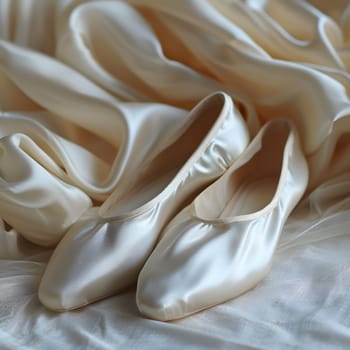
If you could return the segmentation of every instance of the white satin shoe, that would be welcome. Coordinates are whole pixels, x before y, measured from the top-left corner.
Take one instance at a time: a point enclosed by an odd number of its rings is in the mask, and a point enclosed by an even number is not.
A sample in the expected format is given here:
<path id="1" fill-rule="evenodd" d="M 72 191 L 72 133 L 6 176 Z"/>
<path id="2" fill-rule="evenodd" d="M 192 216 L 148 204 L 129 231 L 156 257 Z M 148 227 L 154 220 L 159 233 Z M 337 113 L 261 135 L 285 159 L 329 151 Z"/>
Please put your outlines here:
<path id="1" fill-rule="evenodd" d="M 226 301 L 243 293 L 257 284 L 267 273 L 283 226 L 290 213 L 304 193 L 308 179 L 308 167 L 300 147 L 295 127 L 288 120 L 276 119 L 264 125 L 252 142 L 225 174 L 201 193 L 169 223 L 162 234 L 162 238 L 144 266 L 139 276 L 137 288 L 137 304 L 141 313 L 158 320 L 169 320 L 181 318 L 195 312 Z"/>
<path id="2" fill-rule="evenodd" d="M 39 299 L 48 308 L 60 311 L 74 309 L 111 295 L 115 294 L 136 281 L 139 272 L 152 250 L 161 231 L 173 216 L 186 205 L 206 186 L 223 174 L 236 158 L 246 147 L 249 141 L 247 128 L 239 113 L 233 106 L 231 98 L 223 93 L 216 93 L 206 98 L 194 108 L 187 118 L 173 143 L 145 166 L 132 178 L 120 184 L 117 191 L 113 193 L 101 207 L 90 211 L 70 229 L 54 251 L 42 278 L 39 289 Z"/>

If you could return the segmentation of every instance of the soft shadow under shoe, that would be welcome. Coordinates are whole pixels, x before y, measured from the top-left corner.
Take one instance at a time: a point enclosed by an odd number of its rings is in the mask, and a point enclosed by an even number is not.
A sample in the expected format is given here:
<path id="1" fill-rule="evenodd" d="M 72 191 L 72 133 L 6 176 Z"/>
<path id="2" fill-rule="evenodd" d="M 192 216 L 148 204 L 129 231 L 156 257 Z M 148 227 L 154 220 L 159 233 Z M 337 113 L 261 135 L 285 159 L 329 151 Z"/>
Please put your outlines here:
<path id="1" fill-rule="evenodd" d="M 158 320 L 170 320 L 180 318 L 235 297 L 255 286 L 267 273 L 281 232 L 285 221 L 304 193 L 308 179 L 308 168 L 300 147 L 296 130 L 288 120 L 276 119 L 266 124 L 239 158 L 220 178 L 201 193 L 169 223 L 162 234 L 162 238 L 144 266 L 139 276 L 137 290 L 137 304 L 141 313 Z"/>
<path id="2" fill-rule="evenodd" d="M 48 308 L 61 311 L 77 308 L 116 293 L 136 282 L 138 273 L 154 247 L 161 231 L 174 215 L 194 199 L 196 195 L 208 185 L 224 173 L 232 163 L 246 147 L 249 141 L 248 132 L 244 121 L 233 105 L 231 97 L 223 93 L 217 93 L 209 96 L 200 102 L 190 113 L 172 144 L 140 169 L 138 173 L 121 183 L 117 189 L 100 208 L 95 208 L 87 212 L 68 232 L 56 248 L 45 270 L 39 288 L 39 299 Z"/>

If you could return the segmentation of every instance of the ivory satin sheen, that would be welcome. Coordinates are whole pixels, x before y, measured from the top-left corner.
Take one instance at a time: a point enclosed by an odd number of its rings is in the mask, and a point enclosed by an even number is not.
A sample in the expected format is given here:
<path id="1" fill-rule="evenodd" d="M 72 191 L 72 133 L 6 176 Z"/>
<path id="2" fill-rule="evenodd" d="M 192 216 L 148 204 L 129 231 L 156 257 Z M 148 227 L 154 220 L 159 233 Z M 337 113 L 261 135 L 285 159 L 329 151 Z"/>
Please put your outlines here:
<path id="1" fill-rule="evenodd" d="M 141 312 L 153 318 L 165 321 L 180 318 L 208 307 L 226 301 L 247 291 L 259 282 L 268 271 L 282 228 L 288 217 L 304 193 L 308 178 L 308 168 L 300 147 L 295 128 L 284 120 L 276 120 L 266 124 L 242 154 L 223 176 L 206 189 L 173 219 L 164 231 L 162 238 L 140 273 L 137 288 L 137 303 Z"/>
<path id="2" fill-rule="evenodd" d="M 204 187 L 223 173 L 244 149 L 248 142 L 248 134 L 243 121 L 238 111 L 234 109 L 232 101 L 227 95 L 218 93 L 208 97 L 195 107 L 179 130 L 177 137 L 169 147 L 155 156 L 153 160 L 137 173 L 136 179 L 129 179 L 108 198 L 100 209 L 90 211 L 72 227 L 58 245 L 47 266 L 39 287 L 39 298 L 47 307 L 57 310 L 74 309 L 118 292 L 136 281 L 138 273 L 151 252 L 165 224 Z M 62 264 L 66 264 L 71 259 L 71 268 L 62 270 Z"/>
<path id="3" fill-rule="evenodd" d="M 337 214 L 345 221 L 350 178 L 350 74 L 350 6 L 347 1 L 293 0 L 0 0 L 0 265 L 9 286 L 6 295 L 12 295 L 12 280 L 28 275 L 19 268 L 12 273 L 9 261 L 36 270 L 35 295 L 42 310 L 69 311 L 105 299 L 96 308 L 114 297 L 123 297 L 126 290 L 133 290 L 132 302 L 139 318 L 148 317 L 162 321 L 177 320 L 213 306 L 243 298 L 267 279 L 280 249 L 295 242 L 285 232 L 295 232 L 295 241 L 308 242 L 307 232 L 315 230 L 330 240 L 334 230 L 320 227 L 325 214 L 337 226 Z M 309 222 L 312 229 L 304 230 L 302 222 Z"/>

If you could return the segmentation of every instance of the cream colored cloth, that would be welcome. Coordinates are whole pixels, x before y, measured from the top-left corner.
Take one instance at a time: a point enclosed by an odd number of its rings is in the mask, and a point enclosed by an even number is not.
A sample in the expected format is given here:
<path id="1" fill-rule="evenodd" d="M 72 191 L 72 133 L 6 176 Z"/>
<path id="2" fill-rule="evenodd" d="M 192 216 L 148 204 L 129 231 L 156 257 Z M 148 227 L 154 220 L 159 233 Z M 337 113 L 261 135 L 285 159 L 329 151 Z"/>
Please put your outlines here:
<path id="1" fill-rule="evenodd" d="M 350 80 L 350 6 L 347 1 L 297 0 L 128 0 L 0 0 L 0 348 L 5 349 L 110 349 L 185 349 L 278 349 L 282 348 L 315 349 L 346 349 L 350 343 L 349 253 L 350 135 L 349 102 Z M 252 139 L 268 120 L 286 117 L 295 123 L 310 170 L 309 186 L 304 198 L 288 220 L 280 239 L 271 272 L 256 288 L 233 300 L 173 323 L 164 323 L 147 320 L 137 311 L 134 288 L 73 313 L 57 314 L 47 311 L 37 300 L 37 291 L 40 277 L 55 246 L 85 211 L 100 206 L 119 188 L 137 175 L 139 169 L 174 141 L 190 109 L 209 94 L 219 90 L 229 94 L 243 117 Z"/>

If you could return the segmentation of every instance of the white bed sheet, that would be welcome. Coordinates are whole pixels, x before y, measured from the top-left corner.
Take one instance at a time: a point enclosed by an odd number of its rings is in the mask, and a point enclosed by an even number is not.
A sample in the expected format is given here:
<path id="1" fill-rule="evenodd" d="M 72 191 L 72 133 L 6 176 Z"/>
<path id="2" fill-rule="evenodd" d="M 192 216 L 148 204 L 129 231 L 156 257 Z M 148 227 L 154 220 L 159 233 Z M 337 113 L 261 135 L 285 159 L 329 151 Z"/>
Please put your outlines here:
<path id="1" fill-rule="evenodd" d="M 350 342 L 350 301 L 349 297 L 350 279 L 350 201 L 340 208 L 336 205 L 312 217 L 290 218 L 281 239 L 271 272 L 257 287 L 238 298 L 178 321 L 165 323 L 148 319 L 139 314 L 135 301 L 135 288 L 131 289 L 122 294 L 94 304 L 77 311 L 59 314 L 46 310 L 39 302 L 36 294 L 38 282 L 50 252 L 27 245 L 22 247 L 22 257 L 15 253 L 7 258 L 3 251 L 0 263 L 0 301 L 0 349 L 199 349 L 348 349 Z M 3 235 L 2 246 L 13 243 Z"/>

